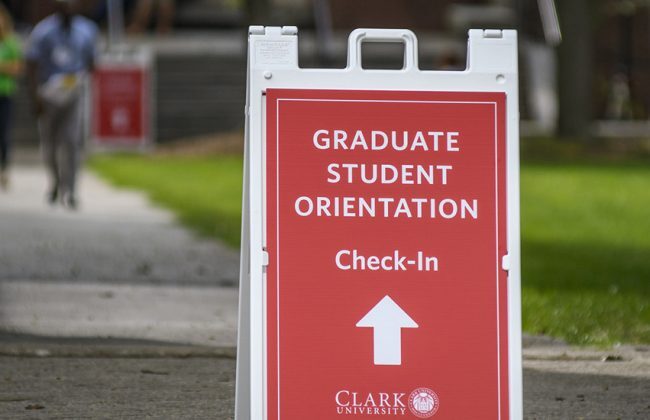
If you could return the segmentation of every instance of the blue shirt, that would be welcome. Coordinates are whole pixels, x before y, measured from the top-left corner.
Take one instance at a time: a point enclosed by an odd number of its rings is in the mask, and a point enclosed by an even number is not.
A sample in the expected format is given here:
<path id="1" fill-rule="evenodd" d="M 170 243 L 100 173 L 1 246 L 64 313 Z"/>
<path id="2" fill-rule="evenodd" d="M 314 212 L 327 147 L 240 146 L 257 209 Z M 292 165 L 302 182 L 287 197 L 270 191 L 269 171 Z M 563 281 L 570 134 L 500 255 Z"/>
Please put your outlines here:
<path id="1" fill-rule="evenodd" d="M 44 19 L 35 26 L 30 36 L 25 56 L 28 61 L 32 61 L 38 63 L 40 83 L 45 83 L 52 75 L 75 73 L 89 70 L 93 64 L 95 55 L 95 47 L 98 30 L 97 26 L 91 21 L 81 16 L 76 15 L 72 17 L 70 28 L 65 28 L 61 17 L 55 14 Z"/>

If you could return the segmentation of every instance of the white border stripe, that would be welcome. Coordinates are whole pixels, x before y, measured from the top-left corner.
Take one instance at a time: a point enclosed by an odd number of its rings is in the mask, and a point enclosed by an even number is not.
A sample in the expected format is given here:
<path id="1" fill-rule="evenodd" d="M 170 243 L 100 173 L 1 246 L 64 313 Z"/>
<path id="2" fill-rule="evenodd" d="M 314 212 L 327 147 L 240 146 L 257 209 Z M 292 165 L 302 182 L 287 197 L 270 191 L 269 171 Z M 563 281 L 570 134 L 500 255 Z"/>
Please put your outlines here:
<path id="1" fill-rule="evenodd" d="M 280 212 L 279 204 L 280 200 L 279 191 L 280 181 L 280 149 L 279 145 L 280 109 L 280 104 L 281 100 L 278 99 L 276 105 L 276 163 L 276 246 L 277 250 L 276 259 L 276 329 L 277 361 L 277 418 L 280 419 L 280 284 L 279 280 L 280 276 L 280 240 L 280 220 L 279 216 Z"/>
<path id="2" fill-rule="evenodd" d="M 501 385 L 500 344 L 500 320 L 500 295 L 499 272 L 500 267 L 499 254 L 499 204 L 498 181 L 499 177 L 498 164 L 498 120 L 497 118 L 498 108 L 496 103 L 494 103 L 494 117 L 495 143 L 494 156 L 495 178 L 495 201 L 496 205 L 495 224 L 496 247 L 495 251 L 496 269 L 496 292 L 497 320 L 496 324 L 497 328 L 497 388 L 498 395 L 497 397 L 498 407 L 498 418 L 501 419 Z"/>
<path id="3" fill-rule="evenodd" d="M 458 104 L 493 105 L 494 113 L 494 163 L 495 185 L 495 238 L 496 248 L 495 252 L 496 272 L 496 281 L 497 353 L 497 418 L 501 420 L 501 393 L 500 334 L 500 295 L 499 272 L 500 268 L 499 253 L 499 214 L 498 171 L 498 103 L 493 101 L 438 101 L 416 100 L 358 100 L 348 99 L 284 98 L 276 98 L 276 137 L 275 141 L 276 153 L 276 248 L 276 329 L 277 363 L 277 418 L 280 420 L 280 386 L 281 382 L 280 373 L 280 271 L 280 217 L 279 198 L 280 175 L 280 105 L 282 101 L 291 102 L 336 102 L 369 103 L 411 103 L 434 104 Z"/>

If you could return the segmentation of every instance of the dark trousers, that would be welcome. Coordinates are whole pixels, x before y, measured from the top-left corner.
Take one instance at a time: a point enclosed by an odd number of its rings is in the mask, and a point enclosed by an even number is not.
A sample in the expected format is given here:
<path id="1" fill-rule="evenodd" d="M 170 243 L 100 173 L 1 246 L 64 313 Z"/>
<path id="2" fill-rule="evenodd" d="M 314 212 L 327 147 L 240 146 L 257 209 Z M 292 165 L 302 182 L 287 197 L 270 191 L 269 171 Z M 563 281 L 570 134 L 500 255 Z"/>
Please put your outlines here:
<path id="1" fill-rule="evenodd" d="M 82 107 L 83 103 L 81 90 L 79 91 L 65 104 L 59 104 L 43 99 L 44 105 L 44 112 L 39 118 L 39 125 L 41 140 L 41 145 L 46 165 L 50 173 L 53 188 L 56 188 L 61 196 L 67 194 L 74 197 L 77 171 L 79 167 L 83 143 L 82 130 Z"/>
<path id="2" fill-rule="evenodd" d="M 10 144 L 9 129 L 12 106 L 12 101 L 11 97 L 5 96 L 0 96 L 0 170 L 3 170 L 7 168 L 9 160 Z"/>

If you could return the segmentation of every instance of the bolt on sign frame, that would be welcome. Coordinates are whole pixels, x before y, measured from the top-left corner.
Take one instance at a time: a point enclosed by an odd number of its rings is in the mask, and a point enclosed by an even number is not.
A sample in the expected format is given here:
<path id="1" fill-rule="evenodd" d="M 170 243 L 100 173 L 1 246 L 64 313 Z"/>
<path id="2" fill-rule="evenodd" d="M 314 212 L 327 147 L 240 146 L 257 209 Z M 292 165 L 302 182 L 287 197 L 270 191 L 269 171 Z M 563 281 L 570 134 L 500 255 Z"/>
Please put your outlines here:
<path id="1" fill-rule="evenodd" d="M 465 71 L 423 71 L 418 68 L 417 39 L 411 31 L 399 29 L 357 29 L 349 35 L 347 66 L 343 69 L 299 69 L 297 28 L 251 26 L 249 31 L 236 402 L 236 419 L 289 420 L 311 418 L 444 418 L 520 419 L 522 415 L 517 36 L 513 30 L 469 30 L 467 66 Z M 361 49 L 365 42 L 398 42 L 404 44 L 404 67 L 398 70 L 363 69 Z"/>

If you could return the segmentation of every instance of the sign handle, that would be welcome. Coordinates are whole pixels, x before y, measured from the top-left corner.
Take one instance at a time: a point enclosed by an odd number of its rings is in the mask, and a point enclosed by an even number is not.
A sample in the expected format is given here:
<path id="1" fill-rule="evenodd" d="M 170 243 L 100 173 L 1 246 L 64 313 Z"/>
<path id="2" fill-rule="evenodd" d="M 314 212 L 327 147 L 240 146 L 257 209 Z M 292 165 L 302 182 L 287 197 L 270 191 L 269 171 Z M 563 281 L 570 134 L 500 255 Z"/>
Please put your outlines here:
<path id="1" fill-rule="evenodd" d="M 401 72 L 418 71 L 417 39 L 415 35 L 412 31 L 405 29 L 389 29 L 361 28 L 355 30 L 349 35 L 348 42 L 348 59 L 347 70 L 363 70 L 361 65 L 362 43 L 367 42 L 394 42 L 403 43 L 405 47 L 404 52 L 404 66 Z"/>

